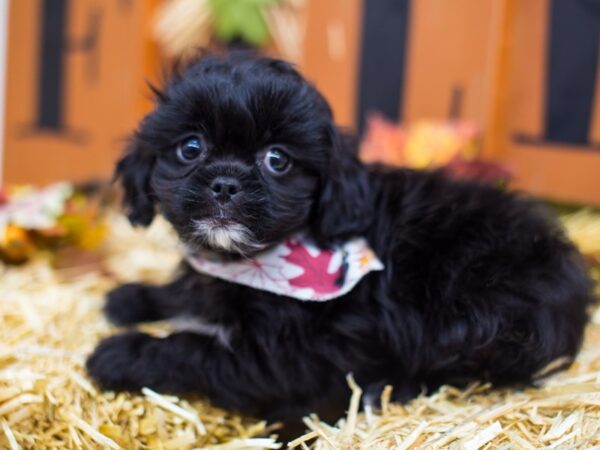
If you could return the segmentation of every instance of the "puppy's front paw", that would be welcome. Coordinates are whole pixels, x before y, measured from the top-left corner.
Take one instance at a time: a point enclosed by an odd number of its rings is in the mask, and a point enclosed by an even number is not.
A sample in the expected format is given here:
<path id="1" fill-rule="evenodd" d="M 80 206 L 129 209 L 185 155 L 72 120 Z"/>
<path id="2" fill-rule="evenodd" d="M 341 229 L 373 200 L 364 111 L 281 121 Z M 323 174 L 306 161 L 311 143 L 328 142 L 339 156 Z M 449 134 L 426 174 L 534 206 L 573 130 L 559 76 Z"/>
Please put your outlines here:
<path id="1" fill-rule="evenodd" d="M 148 296 L 148 291 L 151 287 L 138 283 L 127 283 L 111 291 L 107 295 L 107 299 L 104 308 L 104 312 L 109 321 L 116 325 L 124 326 L 146 321 L 154 320 L 153 307 Z"/>
<path id="2" fill-rule="evenodd" d="M 141 389 L 144 385 L 144 377 L 147 368 L 140 364 L 144 348 L 154 338 L 143 333 L 133 332 L 109 337 L 101 342 L 86 362 L 86 367 L 89 374 L 99 385 L 104 390 L 127 390 L 132 391 Z"/>

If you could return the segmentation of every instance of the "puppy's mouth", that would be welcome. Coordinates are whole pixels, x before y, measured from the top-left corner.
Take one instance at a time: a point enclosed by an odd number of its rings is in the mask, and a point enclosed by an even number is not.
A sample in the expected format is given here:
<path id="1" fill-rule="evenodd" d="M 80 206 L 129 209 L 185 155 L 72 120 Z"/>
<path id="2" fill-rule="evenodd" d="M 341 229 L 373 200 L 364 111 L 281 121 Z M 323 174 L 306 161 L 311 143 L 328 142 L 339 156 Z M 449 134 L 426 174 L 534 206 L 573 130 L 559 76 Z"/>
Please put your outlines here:
<path id="1" fill-rule="evenodd" d="M 198 243 L 205 248 L 216 251 L 222 251 L 230 253 L 237 253 L 242 255 L 253 254 L 265 248 L 265 245 L 259 242 L 253 232 L 247 227 L 239 223 L 223 217 L 206 219 L 199 219 L 193 220 L 192 233 L 194 243 Z"/>

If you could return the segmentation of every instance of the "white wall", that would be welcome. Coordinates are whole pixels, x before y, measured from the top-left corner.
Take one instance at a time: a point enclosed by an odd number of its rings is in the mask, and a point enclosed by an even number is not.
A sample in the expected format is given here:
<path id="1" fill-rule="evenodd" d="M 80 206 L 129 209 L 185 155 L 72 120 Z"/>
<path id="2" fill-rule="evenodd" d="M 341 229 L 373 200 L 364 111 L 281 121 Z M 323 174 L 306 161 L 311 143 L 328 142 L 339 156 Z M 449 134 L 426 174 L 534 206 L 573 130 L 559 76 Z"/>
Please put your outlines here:
<path id="1" fill-rule="evenodd" d="M 8 29 L 9 0 L 0 0 L 0 188 L 3 184 L 4 140 L 6 89 L 7 54 Z"/>

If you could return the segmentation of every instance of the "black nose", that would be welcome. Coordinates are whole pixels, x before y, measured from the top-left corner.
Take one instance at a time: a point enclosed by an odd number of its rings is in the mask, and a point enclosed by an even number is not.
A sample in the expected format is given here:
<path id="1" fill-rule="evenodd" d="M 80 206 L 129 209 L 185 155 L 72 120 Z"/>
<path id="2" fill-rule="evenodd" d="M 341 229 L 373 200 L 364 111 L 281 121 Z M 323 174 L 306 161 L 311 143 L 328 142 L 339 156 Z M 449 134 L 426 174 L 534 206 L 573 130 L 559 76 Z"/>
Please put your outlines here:
<path id="1" fill-rule="evenodd" d="M 213 196 L 219 200 L 223 201 L 227 201 L 233 197 L 241 191 L 241 187 L 240 183 L 236 178 L 228 177 L 218 176 L 211 182 L 210 187 L 213 193 Z"/>

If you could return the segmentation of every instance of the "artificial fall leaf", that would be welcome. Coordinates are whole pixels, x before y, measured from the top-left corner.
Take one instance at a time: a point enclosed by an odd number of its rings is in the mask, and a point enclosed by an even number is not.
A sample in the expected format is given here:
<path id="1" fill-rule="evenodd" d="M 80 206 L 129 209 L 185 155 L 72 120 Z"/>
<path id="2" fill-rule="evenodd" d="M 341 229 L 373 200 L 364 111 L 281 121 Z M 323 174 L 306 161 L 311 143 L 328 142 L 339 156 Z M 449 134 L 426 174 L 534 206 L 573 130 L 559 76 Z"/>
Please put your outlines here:
<path id="1" fill-rule="evenodd" d="M 343 274 L 341 265 L 333 274 L 328 271 L 333 255 L 332 250 L 320 250 L 316 256 L 311 255 L 302 243 L 287 241 L 286 246 L 290 249 L 290 253 L 283 257 L 286 261 L 302 268 L 304 273 L 288 280 L 290 285 L 301 288 L 310 288 L 320 294 L 325 294 L 335 292 L 339 290 L 339 281 Z"/>
<path id="2" fill-rule="evenodd" d="M 475 127 L 467 123 L 453 122 L 429 122 L 423 121 L 416 124 L 410 128 L 404 152 L 406 163 L 409 167 L 418 168 L 440 167 L 450 163 L 454 158 L 459 157 L 464 160 L 473 160 L 477 155 L 477 148 L 474 142 L 476 135 Z"/>
<path id="3" fill-rule="evenodd" d="M 104 240 L 106 236 L 108 231 L 108 226 L 104 223 L 98 223 L 100 224 L 91 225 L 86 228 L 85 232 L 78 236 L 77 242 L 76 242 L 79 247 L 84 250 L 88 250 L 88 251 L 97 249 Z"/>
<path id="4" fill-rule="evenodd" d="M 455 158 L 459 157 L 464 160 L 472 160 L 476 158 L 478 149 L 477 142 L 477 128 L 469 122 L 451 121 L 422 121 L 409 125 L 402 125 L 392 122 L 380 115 L 374 114 L 367 119 L 367 127 L 364 140 L 361 146 L 361 158 L 368 162 L 381 162 L 388 164 L 422 169 L 440 167 L 446 165 Z"/>
<path id="5" fill-rule="evenodd" d="M 56 251 L 68 247 L 75 247 L 81 250 L 94 250 L 99 246 L 106 234 L 106 229 L 101 212 L 99 200 L 74 191 L 68 183 L 60 183 L 40 190 L 29 187 L 21 187 L 17 193 L 0 206 L 0 257 L 9 262 L 19 263 L 29 259 L 38 250 Z"/>
<path id="6" fill-rule="evenodd" d="M 19 263 L 28 259 L 35 252 L 35 247 L 29 234 L 27 231 L 17 226 L 9 224 L 4 229 L 3 237 L 1 235 L 0 246 L 0 256 L 6 261 L 14 263 Z"/>
<path id="7" fill-rule="evenodd" d="M 264 15 L 264 9 L 278 1 L 279 0 L 209 0 L 208 4 L 211 9 L 215 28 L 215 32 L 218 38 L 225 42 L 229 42 L 235 39 L 240 38 L 246 42 L 256 47 L 259 47 L 265 44 L 269 38 L 269 30 Z"/>
<path id="8" fill-rule="evenodd" d="M 69 237 L 69 241 L 78 247 L 84 250 L 95 250 L 102 242 L 108 229 L 102 219 L 98 203 L 91 198 L 85 196 L 79 193 L 75 193 L 66 203 L 65 208 L 65 213 L 59 219 L 60 224 L 68 230 Z"/>
<path id="9" fill-rule="evenodd" d="M 67 214 L 59 218 L 59 223 L 68 230 L 68 234 L 69 242 L 85 250 L 94 250 L 100 245 L 106 235 L 107 229 L 104 223 L 97 217 L 90 215 L 88 211 L 84 211 L 77 214 Z"/>
<path id="10" fill-rule="evenodd" d="M 367 126 L 365 136 L 362 142 L 360 152 L 361 158 L 366 162 L 382 162 L 392 165 L 404 165 L 403 151 L 406 144 L 407 136 L 405 130 L 401 127 L 378 114 L 371 114 L 367 120 Z"/>

